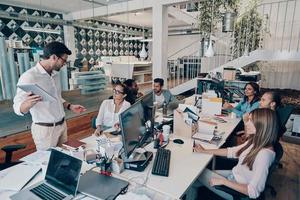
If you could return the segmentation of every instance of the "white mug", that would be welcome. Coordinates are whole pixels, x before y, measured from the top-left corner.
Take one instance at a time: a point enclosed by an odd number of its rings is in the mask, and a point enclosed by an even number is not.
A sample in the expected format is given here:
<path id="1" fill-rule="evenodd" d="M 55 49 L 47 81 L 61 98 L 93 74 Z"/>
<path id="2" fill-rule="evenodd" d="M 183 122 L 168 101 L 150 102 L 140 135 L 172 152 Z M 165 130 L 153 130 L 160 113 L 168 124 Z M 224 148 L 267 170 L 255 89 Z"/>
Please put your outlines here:
<path id="1" fill-rule="evenodd" d="M 163 128 L 163 139 L 165 142 L 169 140 L 170 128 L 170 126 L 169 125 L 165 125 L 161 128 Z"/>
<path id="2" fill-rule="evenodd" d="M 237 113 L 231 112 L 231 119 L 235 119 L 237 117 L 236 114 Z"/>

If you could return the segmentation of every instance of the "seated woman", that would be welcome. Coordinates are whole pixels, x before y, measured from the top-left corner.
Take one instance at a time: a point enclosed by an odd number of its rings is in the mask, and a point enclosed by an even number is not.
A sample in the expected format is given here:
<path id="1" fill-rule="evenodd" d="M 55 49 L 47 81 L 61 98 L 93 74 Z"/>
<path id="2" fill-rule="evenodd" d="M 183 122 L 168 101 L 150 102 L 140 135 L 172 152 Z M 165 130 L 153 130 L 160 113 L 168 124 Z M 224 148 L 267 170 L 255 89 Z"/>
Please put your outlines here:
<path id="1" fill-rule="evenodd" d="M 96 119 L 96 127 L 97 127 L 94 133 L 97 136 L 99 136 L 105 128 L 114 127 L 118 128 L 119 124 L 119 114 L 125 110 L 130 107 L 130 103 L 123 99 L 126 97 L 127 93 L 127 89 L 123 84 L 119 83 L 117 83 L 114 88 L 113 91 L 113 99 L 108 99 L 103 101 L 100 107 L 98 115 Z"/>
<path id="2" fill-rule="evenodd" d="M 246 84 L 244 89 L 245 95 L 242 101 L 235 107 L 228 103 L 224 103 L 223 108 L 231 111 L 235 113 L 238 117 L 242 117 L 245 113 L 249 113 L 253 110 L 259 107 L 259 85 L 254 82 L 250 82 Z"/>
<path id="3" fill-rule="evenodd" d="M 279 94 L 279 93 L 272 91 L 268 91 L 263 94 L 259 102 L 259 108 L 268 108 L 272 110 L 276 111 L 278 122 L 279 129 L 278 136 L 281 136 L 286 130 L 285 126 L 281 125 L 280 121 L 280 117 L 277 111 L 277 109 L 281 107 L 281 98 Z M 253 132 L 251 124 L 250 127 L 247 122 L 249 122 L 248 117 L 249 117 L 249 113 L 248 113 L 243 116 L 244 124 L 244 130 L 237 133 L 237 135 L 240 135 L 239 144 L 244 143 L 247 139 L 249 135 Z"/>
<path id="4" fill-rule="evenodd" d="M 258 109 L 251 112 L 249 118 L 249 124 L 252 124 L 254 132 L 253 132 L 251 137 L 242 145 L 224 149 L 205 149 L 199 144 L 194 147 L 196 152 L 212 154 L 220 156 L 226 156 L 229 158 L 238 158 L 239 160 L 237 165 L 231 170 L 221 170 L 213 171 L 205 169 L 197 180 L 187 193 L 187 198 L 188 200 L 197 198 L 197 187 L 203 185 L 217 194 L 226 199 L 231 199 L 232 197 L 228 194 L 222 191 L 216 189 L 211 186 L 223 185 L 249 196 L 251 198 L 255 198 L 259 197 L 260 193 L 264 191 L 266 181 L 269 169 L 275 158 L 274 146 L 277 139 L 278 125 L 276 116 L 276 112 L 266 108 Z"/>

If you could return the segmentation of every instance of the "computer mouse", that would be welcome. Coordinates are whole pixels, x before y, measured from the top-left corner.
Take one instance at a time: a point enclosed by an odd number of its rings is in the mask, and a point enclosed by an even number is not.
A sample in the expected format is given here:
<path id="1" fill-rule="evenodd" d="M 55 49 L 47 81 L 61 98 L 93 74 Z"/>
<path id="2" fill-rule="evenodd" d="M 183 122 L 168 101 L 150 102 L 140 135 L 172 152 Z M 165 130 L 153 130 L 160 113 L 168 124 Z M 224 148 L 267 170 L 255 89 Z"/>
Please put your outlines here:
<path id="1" fill-rule="evenodd" d="M 177 144 L 183 144 L 185 142 L 183 140 L 179 139 L 174 139 L 173 142 Z"/>

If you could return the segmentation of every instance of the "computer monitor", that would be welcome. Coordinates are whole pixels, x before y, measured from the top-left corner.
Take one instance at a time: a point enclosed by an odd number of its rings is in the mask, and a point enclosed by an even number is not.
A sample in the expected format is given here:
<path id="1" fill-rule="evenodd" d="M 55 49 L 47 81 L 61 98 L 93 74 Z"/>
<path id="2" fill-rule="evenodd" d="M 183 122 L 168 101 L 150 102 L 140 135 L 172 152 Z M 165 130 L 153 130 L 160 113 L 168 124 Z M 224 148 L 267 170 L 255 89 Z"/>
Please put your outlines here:
<path id="1" fill-rule="evenodd" d="M 144 113 L 144 122 L 146 125 L 147 130 L 149 134 L 153 133 L 154 124 L 155 110 L 153 105 L 154 99 L 154 95 L 153 91 L 150 92 L 140 98 L 139 101 L 141 101 L 142 107 L 143 105 Z"/>
<path id="2" fill-rule="evenodd" d="M 146 134 L 146 130 L 144 116 L 144 109 L 140 100 L 126 110 L 119 115 L 119 118 L 122 136 L 123 145 L 126 158 L 129 158 L 130 156 L 137 147 L 140 146 L 142 141 Z"/>

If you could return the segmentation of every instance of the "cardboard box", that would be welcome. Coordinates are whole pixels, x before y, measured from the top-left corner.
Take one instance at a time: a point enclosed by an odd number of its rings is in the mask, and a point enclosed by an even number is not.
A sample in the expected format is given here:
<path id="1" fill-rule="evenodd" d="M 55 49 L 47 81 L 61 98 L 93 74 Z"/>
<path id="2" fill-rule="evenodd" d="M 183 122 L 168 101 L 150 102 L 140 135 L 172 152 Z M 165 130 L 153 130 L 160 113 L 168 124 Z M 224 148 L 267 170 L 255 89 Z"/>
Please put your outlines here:
<path id="1" fill-rule="evenodd" d="M 177 109 L 175 110 L 174 111 L 174 120 L 173 125 L 174 129 L 174 133 L 177 135 L 188 138 L 191 138 L 194 133 L 196 133 L 197 129 L 197 123 L 192 123 L 192 125 L 188 125 L 184 120 L 183 112 L 181 110 Z"/>

